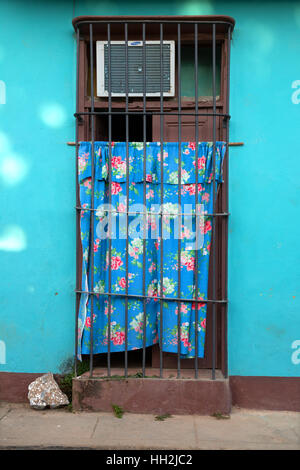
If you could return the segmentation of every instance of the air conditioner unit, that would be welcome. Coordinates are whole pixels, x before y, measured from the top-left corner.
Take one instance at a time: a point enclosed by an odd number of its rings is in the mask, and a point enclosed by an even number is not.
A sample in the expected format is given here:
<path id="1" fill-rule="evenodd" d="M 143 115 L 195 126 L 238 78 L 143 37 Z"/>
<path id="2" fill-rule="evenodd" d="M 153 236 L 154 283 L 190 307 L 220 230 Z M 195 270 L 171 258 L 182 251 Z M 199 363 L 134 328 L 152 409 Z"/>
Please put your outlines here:
<path id="1" fill-rule="evenodd" d="M 144 89 L 144 80 L 143 65 L 144 61 L 143 52 L 143 41 L 128 41 L 128 65 L 127 72 L 128 82 L 127 91 L 129 97 L 142 97 Z M 125 52 L 126 43 L 123 41 L 110 41 L 110 89 L 112 97 L 126 97 L 126 75 Z M 161 93 L 161 48 L 160 41 L 145 41 L 146 71 L 146 97 L 160 97 Z M 162 95 L 165 97 L 172 97 L 175 93 L 175 41 L 163 41 L 162 50 Z M 109 93 L 109 70 L 108 41 L 96 41 L 97 61 L 97 97 L 108 97 Z"/>

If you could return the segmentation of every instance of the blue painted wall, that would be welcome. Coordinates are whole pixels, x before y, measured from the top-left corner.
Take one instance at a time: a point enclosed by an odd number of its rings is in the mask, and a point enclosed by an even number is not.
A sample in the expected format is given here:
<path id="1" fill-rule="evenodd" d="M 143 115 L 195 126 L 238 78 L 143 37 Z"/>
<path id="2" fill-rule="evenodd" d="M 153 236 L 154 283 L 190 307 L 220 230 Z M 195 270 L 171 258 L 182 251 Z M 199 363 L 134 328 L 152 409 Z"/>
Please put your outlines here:
<path id="1" fill-rule="evenodd" d="M 0 181 L 1 188 L 0 235 L 1 273 L 0 294 L 0 371 L 23 372 L 59 372 L 63 362 L 74 354 L 75 221 L 74 212 L 74 149 L 67 147 L 66 142 L 74 139 L 75 81 L 75 43 L 71 21 L 74 16 L 90 14 L 196 14 L 225 14 L 235 17 L 236 23 L 232 45 L 231 84 L 231 141 L 244 141 L 245 147 L 231 148 L 230 161 L 229 318 L 229 373 L 233 375 L 300 376 L 300 326 L 299 219 L 300 197 L 299 185 L 300 153 L 300 2 L 291 2 L 151 1 L 73 1 L 26 2 L 14 0 L 1 3 L 0 34 Z"/>

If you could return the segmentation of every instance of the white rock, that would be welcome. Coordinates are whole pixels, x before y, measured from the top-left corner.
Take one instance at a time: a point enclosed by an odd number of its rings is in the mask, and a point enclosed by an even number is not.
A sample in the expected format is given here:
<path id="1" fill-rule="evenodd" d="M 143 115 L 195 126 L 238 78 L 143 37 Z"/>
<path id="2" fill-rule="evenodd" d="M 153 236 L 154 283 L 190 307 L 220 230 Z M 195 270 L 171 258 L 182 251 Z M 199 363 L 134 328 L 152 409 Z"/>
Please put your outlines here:
<path id="1" fill-rule="evenodd" d="M 30 404 L 30 406 L 36 409 L 43 409 L 48 406 L 51 408 L 55 408 L 69 404 L 69 401 L 67 397 L 60 389 L 57 383 L 54 378 L 52 373 L 47 373 L 36 379 L 36 380 L 29 384 L 28 389 L 28 397 Z"/>

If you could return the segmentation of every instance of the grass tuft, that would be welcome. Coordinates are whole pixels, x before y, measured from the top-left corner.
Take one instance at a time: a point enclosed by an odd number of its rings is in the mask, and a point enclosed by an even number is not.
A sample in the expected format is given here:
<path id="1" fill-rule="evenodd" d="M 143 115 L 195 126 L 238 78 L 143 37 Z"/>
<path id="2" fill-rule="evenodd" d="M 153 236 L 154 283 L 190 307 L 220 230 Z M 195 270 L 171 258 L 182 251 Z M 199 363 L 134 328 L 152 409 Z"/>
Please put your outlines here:
<path id="1" fill-rule="evenodd" d="M 123 407 L 117 406 L 119 405 L 112 404 L 112 408 L 114 413 L 117 418 L 121 419 L 123 417 L 124 411 L 122 408 Z"/>
<path id="2" fill-rule="evenodd" d="M 211 416 L 219 420 L 222 419 L 230 419 L 230 415 L 223 415 L 222 413 L 218 412 L 214 413 Z"/>
<path id="3" fill-rule="evenodd" d="M 172 416 L 171 414 L 165 413 L 167 414 L 159 415 L 155 416 L 155 420 L 159 421 L 163 421 L 168 418 L 171 418 Z"/>

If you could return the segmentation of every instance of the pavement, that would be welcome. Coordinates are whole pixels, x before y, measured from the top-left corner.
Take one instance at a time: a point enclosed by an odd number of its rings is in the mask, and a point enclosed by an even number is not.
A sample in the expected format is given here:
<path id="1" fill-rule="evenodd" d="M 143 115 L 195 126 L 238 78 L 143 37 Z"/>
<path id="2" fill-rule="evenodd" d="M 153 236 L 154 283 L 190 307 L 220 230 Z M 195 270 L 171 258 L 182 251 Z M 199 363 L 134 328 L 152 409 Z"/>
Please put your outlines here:
<path id="1" fill-rule="evenodd" d="M 176 415 L 160 420 L 156 420 L 154 415 L 124 413 L 123 418 L 117 418 L 113 413 L 93 412 L 71 412 L 67 408 L 55 409 L 47 409 L 40 411 L 30 408 L 29 404 L 13 404 L 1 402 L 0 407 L 0 450 L 7 449 L 44 449 L 55 448 L 124 450 L 131 449 L 164 450 L 168 449 L 189 450 L 300 450 L 300 413 L 294 412 L 250 410 L 237 408 L 233 408 L 230 417 L 197 416 L 193 415 L 186 416 Z"/>

